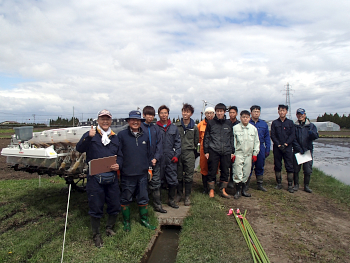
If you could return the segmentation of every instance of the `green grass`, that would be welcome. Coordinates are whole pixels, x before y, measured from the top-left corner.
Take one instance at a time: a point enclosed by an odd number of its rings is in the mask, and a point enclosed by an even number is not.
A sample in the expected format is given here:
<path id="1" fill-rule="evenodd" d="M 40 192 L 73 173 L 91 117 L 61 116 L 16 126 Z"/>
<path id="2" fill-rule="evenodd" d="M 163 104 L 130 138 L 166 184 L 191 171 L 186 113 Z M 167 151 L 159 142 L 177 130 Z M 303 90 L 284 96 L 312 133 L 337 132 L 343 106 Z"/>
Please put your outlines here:
<path id="1" fill-rule="evenodd" d="M 0 180 L 0 262 L 60 262 L 65 220 L 66 207 L 68 194 L 65 181 L 59 178 L 41 178 L 41 188 L 38 188 L 38 179 L 28 180 Z M 122 217 L 120 213 L 115 229 L 116 237 L 106 237 L 104 230 L 105 229 L 106 215 L 101 221 L 101 231 L 104 242 L 104 248 L 98 249 L 93 245 L 89 219 L 87 197 L 86 193 L 81 193 L 72 191 L 70 204 L 66 240 L 64 262 L 139 262 L 154 232 L 140 225 L 138 209 L 135 203 L 131 205 L 131 221 L 132 229 L 131 233 L 125 233 L 122 228 Z M 150 209 L 151 224 L 158 225 L 152 209 Z"/>
<path id="2" fill-rule="evenodd" d="M 199 262 L 213 263 L 228 262 L 252 262 L 252 258 L 241 232 L 233 216 L 227 216 L 228 208 L 220 204 L 219 198 L 209 199 L 207 195 L 204 195 L 198 191 L 193 191 L 191 198 L 192 205 L 191 210 L 191 214 L 186 218 L 180 234 L 179 248 L 176 262 L 182 263 Z"/>

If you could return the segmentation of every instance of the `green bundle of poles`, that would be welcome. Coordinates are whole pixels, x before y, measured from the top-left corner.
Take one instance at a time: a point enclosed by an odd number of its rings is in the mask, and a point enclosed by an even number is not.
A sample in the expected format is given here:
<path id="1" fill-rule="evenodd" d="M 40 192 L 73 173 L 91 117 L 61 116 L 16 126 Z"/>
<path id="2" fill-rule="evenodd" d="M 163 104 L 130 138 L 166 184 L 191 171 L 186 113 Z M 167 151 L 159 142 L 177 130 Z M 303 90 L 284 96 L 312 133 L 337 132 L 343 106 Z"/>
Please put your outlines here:
<path id="1" fill-rule="evenodd" d="M 243 216 L 238 208 L 236 212 L 236 214 L 233 210 L 233 215 L 235 216 L 237 223 L 240 228 L 243 235 L 254 260 L 254 263 L 270 263 L 270 262 L 267 256 L 256 235 L 253 229 L 249 223 L 246 218 L 246 215 L 247 211 L 244 212 Z"/>

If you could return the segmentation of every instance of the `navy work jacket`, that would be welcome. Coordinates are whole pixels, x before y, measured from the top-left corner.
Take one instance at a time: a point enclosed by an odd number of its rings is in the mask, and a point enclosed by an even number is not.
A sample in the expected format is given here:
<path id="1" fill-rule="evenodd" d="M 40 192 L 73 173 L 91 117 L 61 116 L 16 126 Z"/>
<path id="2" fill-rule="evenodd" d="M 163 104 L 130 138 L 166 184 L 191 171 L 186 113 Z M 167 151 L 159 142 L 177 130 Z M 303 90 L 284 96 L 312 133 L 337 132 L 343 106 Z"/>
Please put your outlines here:
<path id="1" fill-rule="evenodd" d="M 296 127 L 295 134 L 295 138 L 293 142 L 293 151 L 296 153 L 304 152 L 308 150 L 313 151 L 313 141 L 319 138 L 317 127 L 307 119 L 304 123 L 301 123 L 297 120 L 295 123 L 295 129 Z"/>
<path id="2" fill-rule="evenodd" d="M 90 137 L 88 132 L 86 132 L 79 141 L 76 146 L 76 150 L 81 153 L 86 152 L 86 161 L 87 163 L 93 159 L 101 158 L 106 157 L 117 155 L 117 162 L 121 170 L 123 160 L 123 156 L 119 146 L 119 141 L 116 134 L 109 135 L 110 143 L 105 146 L 102 142 L 102 136 L 97 131 L 94 137 Z"/>
<path id="3" fill-rule="evenodd" d="M 160 159 L 163 153 L 162 144 L 162 137 L 159 130 L 157 126 L 153 123 L 148 124 L 144 122 L 141 123 L 141 128 L 143 129 L 146 134 L 148 134 L 150 141 L 150 153 L 151 159 L 155 159 L 158 161 L 160 161 Z"/>
<path id="4" fill-rule="evenodd" d="M 287 119 L 286 117 L 283 123 L 279 118 L 272 122 L 271 129 L 271 138 L 275 146 L 278 147 L 278 145 L 282 145 L 286 143 L 288 144 L 288 147 L 292 145 L 293 142 L 295 137 L 295 126 L 292 120 Z"/>

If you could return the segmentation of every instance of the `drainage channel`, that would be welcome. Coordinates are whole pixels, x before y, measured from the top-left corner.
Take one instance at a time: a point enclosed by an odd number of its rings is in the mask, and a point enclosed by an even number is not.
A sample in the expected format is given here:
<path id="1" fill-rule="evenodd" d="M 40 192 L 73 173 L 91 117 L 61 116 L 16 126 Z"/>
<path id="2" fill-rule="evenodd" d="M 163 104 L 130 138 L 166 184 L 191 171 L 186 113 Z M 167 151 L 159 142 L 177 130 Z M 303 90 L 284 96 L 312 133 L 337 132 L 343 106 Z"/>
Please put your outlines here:
<path id="1" fill-rule="evenodd" d="M 146 253 L 141 261 L 143 263 L 174 263 L 176 260 L 178 246 L 179 236 L 181 230 L 180 226 L 167 225 L 163 225 L 151 249 Z"/>
<path id="2" fill-rule="evenodd" d="M 162 207 L 169 212 L 164 214 L 156 213 L 160 227 L 160 230 L 156 232 L 151 241 L 140 263 L 171 263 L 176 262 L 176 260 L 178 249 L 179 235 L 181 231 L 181 227 L 185 218 L 186 218 L 191 207 L 180 205 L 179 209 L 169 208 L 166 204 Z"/>

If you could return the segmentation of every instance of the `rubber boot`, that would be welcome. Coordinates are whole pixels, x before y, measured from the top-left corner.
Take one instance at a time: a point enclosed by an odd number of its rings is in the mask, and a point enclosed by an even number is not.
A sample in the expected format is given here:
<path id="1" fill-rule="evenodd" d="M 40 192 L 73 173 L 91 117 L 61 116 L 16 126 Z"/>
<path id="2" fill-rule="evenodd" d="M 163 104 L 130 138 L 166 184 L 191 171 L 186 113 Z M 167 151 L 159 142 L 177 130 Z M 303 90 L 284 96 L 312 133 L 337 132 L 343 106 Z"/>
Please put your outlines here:
<path id="1" fill-rule="evenodd" d="M 312 191 L 309 187 L 309 184 L 311 175 L 309 174 L 310 175 L 305 174 L 304 177 L 304 191 L 310 193 L 312 193 Z"/>
<path id="2" fill-rule="evenodd" d="M 281 190 L 279 189 L 283 189 L 282 188 L 281 180 L 282 182 L 281 172 L 279 172 L 275 171 L 275 175 L 277 184 L 275 188 L 276 189 Z"/>
<path id="3" fill-rule="evenodd" d="M 292 173 L 287 173 L 288 188 L 288 192 L 293 193 L 294 193 L 293 186 L 293 178 L 294 174 Z"/>
<path id="4" fill-rule="evenodd" d="M 151 226 L 149 222 L 148 211 L 148 204 L 144 205 L 139 205 L 139 209 L 141 222 L 142 225 L 149 229 L 154 230 L 156 229 L 156 227 L 152 225 Z"/>
<path id="5" fill-rule="evenodd" d="M 234 196 L 234 199 L 238 199 L 240 198 L 242 194 L 241 195 L 242 184 L 240 183 L 236 183 L 235 186 L 236 186 L 235 189 L 236 187 L 236 192 Z"/>
<path id="6" fill-rule="evenodd" d="M 267 189 L 263 187 L 263 177 L 264 176 L 261 175 L 257 176 L 257 190 L 260 190 L 264 192 L 267 192 Z"/>
<path id="7" fill-rule="evenodd" d="M 228 182 L 221 182 L 220 187 L 220 194 L 219 194 L 221 197 L 229 199 L 230 197 L 226 192 L 226 187 L 227 189 Z"/>
<path id="8" fill-rule="evenodd" d="M 178 209 L 179 207 L 175 202 L 175 198 L 176 186 L 171 185 L 171 187 L 169 184 L 168 197 L 168 205 L 173 208 Z"/>
<path id="9" fill-rule="evenodd" d="M 208 194 L 209 192 L 208 188 L 208 184 L 207 175 L 203 175 L 202 173 L 203 190 L 204 188 L 203 194 Z"/>
<path id="10" fill-rule="evenodd" d="M 242 187 L 242 194 L 241 192 L 242 196 L 247 197 L 251 197 L 251 194 L 246 192 L 246 183 L 241 183 Z"/>
<path id="11" fill-rule="evenodd" d="M 249 189 L 251 177 L 250 175 L 246 183 L 245 184 L 245 191 L 248 191 Z"/>
<path id="12" fill-rule="evenodd" d="M 208 182 L 209 196 L 211 198 L 213 198 L 215 194 L 214 195 L 215 190 L 214 192 L 215 188 L 215 181 L 211 182 Z"/>
<path id="13" fill-rule="evenodd" d="M 163 210 L 161 200 L 160 189 L 158 188 L 154 190 L 153 189 L 152 195 L 153 197 L 154 211 L 162 213 L 167 213 L 167 212 L 164 208 Z"/>
<path id="14" fill-rule="evenodd" d="M 183 196 L 183 181 L 181 180 L 182 181 L 178 181 L 178 183 L 176 187 L 177 191 L 177 195 L 175 199 L 175 202 L 178 203 L 180 202 Z"/>
<path id="15" fill-rule="evenodd" d="M 229 179 L 229 181 L 227 187 L 228 188 L 234 189 L 232 188 L 234 188 L 234 184 L 232 176 L 230 174 Z"/>
<path id="16" fill-rule="evenodd" d="M 299 173 L 294 173 L 294 178 L 293 176 L 294 181 L 294 185 L 293 189 L 294 191 L 298 191 L 299 189 Z"/>
<path id="17" fill-rule="evenodd" d="M 185 206 L 189 206 L 191 204 L 190 199 L 191 192 L 192 186 L 192 182 L 185 182 L 185 199 L 184 204 Z"/>
<path id="18" fill-rule="evenodd" d="M 116 234 L 113 229 L 115 225 L 117 218 L 118 215 L 108 215 L 108 218 L 106 224 L 106 235 L 109 236 L 114 236 Z"/>
<path id="19" fill-rule="evenodd" d="M 123 218 L 123 230 L 127 232 L 131 231 L 130 218 L 130 209 L 129 205 L 121 205 Z"/>
<path id="20" fill-rule="evenodd" d="M 91 216 L 90 218 L 91 226 L 93 234 L 93 239 L 95 246 L 99 248 L 103 246 L 103 242 L 102 238 L 100 234 L 100 218 L 93 217 Z"/>

